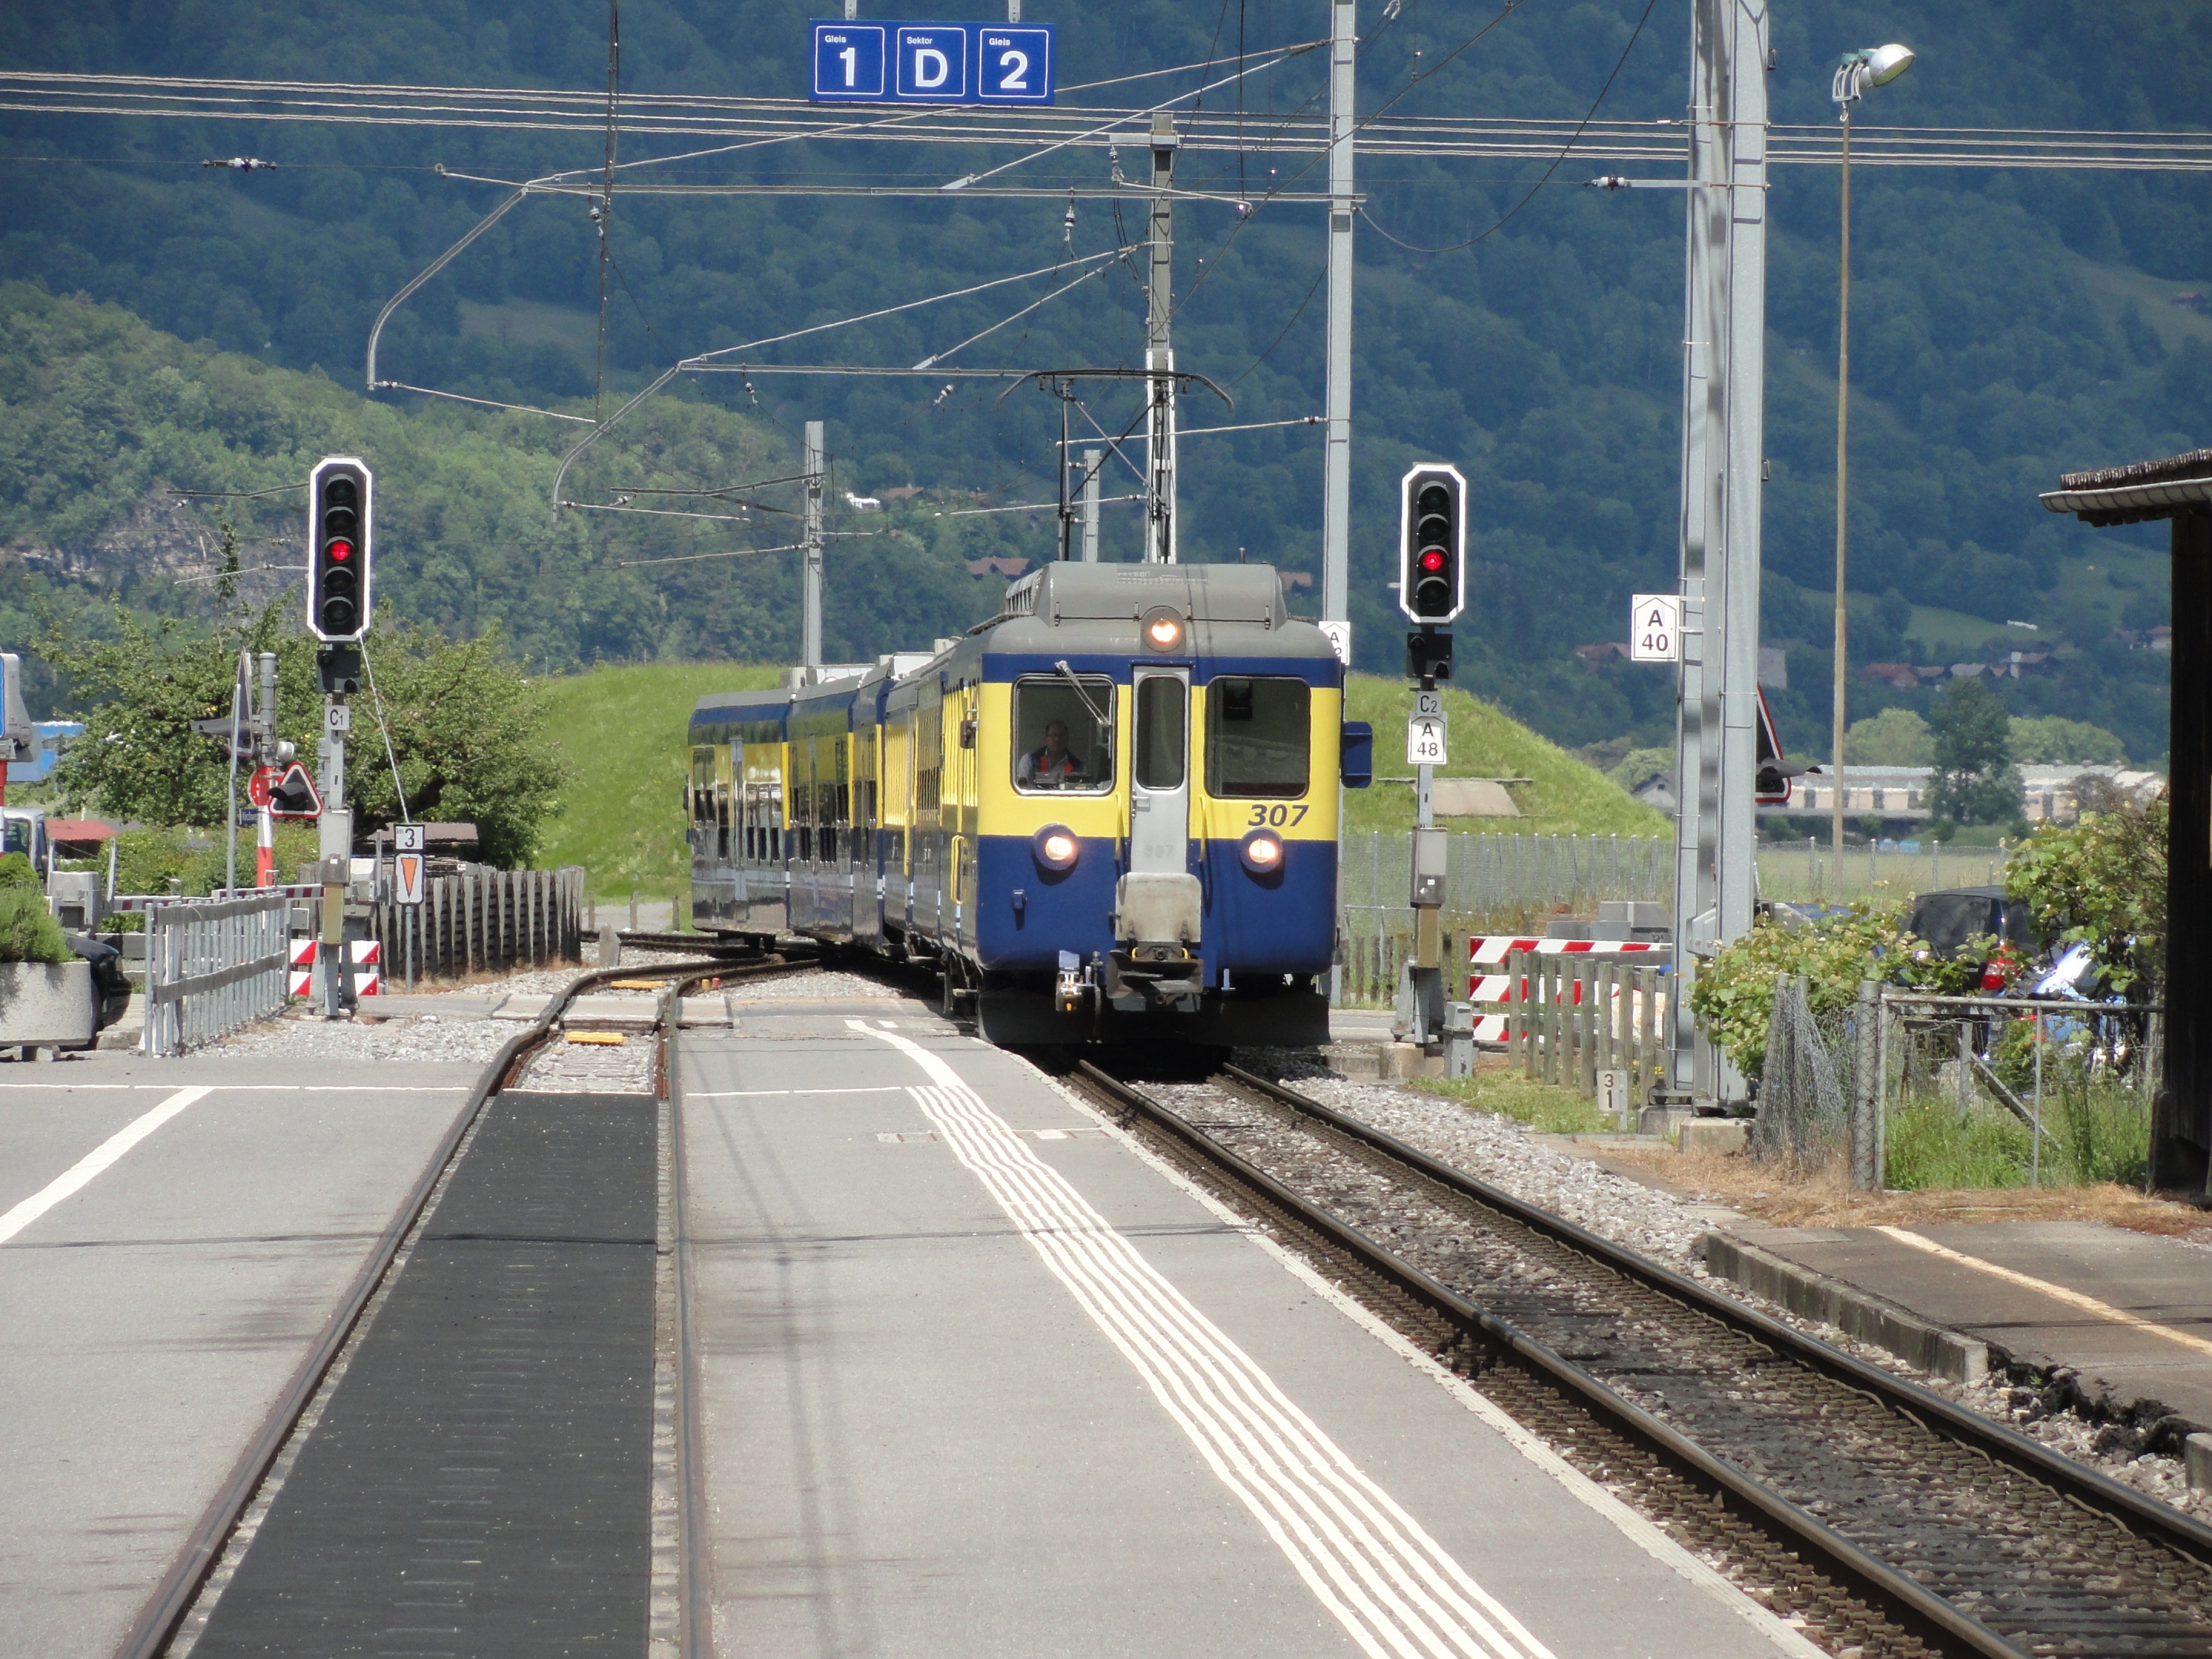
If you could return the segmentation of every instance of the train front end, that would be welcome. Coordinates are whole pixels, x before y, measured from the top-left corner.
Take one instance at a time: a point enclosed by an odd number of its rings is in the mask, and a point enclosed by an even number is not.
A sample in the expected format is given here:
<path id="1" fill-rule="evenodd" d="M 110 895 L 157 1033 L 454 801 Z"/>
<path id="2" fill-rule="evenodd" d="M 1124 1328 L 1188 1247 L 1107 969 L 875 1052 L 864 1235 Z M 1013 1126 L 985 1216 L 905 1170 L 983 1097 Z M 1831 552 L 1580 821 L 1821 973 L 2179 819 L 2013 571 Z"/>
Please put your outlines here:
<path id="1" fill-rule="evenodd" d="M 1276 572 L 1259 566 L 1127 567 L 1054 564 L 1010 590 L 1007 616 L 985 635 L 975 732 L 980 806 L 969 946 L 980 971 L 979 1017 L 987 1038 L 1009 1043 L 1174 1042 L 1210 1047 L 1328 1041 L 1327 981 L 1334 944 L 1343 668 L 1317 626 L 1289 615 Z"/>

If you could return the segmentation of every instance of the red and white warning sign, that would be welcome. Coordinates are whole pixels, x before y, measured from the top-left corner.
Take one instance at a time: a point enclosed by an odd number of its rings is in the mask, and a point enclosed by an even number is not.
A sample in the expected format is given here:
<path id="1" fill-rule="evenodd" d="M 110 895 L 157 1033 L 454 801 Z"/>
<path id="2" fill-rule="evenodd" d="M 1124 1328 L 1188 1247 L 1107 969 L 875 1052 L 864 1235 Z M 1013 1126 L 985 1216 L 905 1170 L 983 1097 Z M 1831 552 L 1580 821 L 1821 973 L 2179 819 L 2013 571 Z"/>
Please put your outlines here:
<path id="1" fill-rule="evenodd" d="M 374 940 L 354 940 L 349 942 L 354 969 L 356 994 L 364 996 L 380 994 L 381 988 L 380 942 Z M 313 939 L 295 939 L 291 944 L 289 994 L 295 997 L 306 997 L 313 994 L 313 971 L 317 961 L 319 942 Z"/>

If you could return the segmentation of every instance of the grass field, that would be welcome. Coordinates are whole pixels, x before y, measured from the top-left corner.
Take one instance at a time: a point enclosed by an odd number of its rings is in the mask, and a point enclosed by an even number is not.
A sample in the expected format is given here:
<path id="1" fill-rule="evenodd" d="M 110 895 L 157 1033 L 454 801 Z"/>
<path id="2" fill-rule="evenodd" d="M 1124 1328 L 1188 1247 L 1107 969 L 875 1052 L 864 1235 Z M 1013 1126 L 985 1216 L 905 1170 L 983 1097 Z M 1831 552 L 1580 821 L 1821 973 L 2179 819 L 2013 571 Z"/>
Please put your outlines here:
<path id="1" fill-rule="evenodd" d="M 684 837 L 682 797 L 688 755 L 685 732 L 690 711 L 701 696 L 715 691 L 762 689 L 775 684 L 781 670 L 766 666 L 693 663 L 604 666 L 584 674 L 541 682 L 549 712 L 548 726 L 572 767 L 561 815 L 544 837 L 538 860 L 548 867 L 575 863 L 587 869 L 589 891 L 604 899 L 626 898 L 634 884 L 643 898 L 662 901 L 689 886 L 689 854 Z"/>
<path id="2" fill-rule="evenodd" d="M 1671 827 L 1661 815 L 1639 803 L 1602 775 L 1497 708 L 1458 689 L 1443 690 L 1449 762 L 1437 775 L 1530 779 L 1509 789 L 1526 817 L 1444 819 L 1449 828 L 1473 832 L 1643 836 L 1666 835 Z M 1348 827 L 1356 830 L 1409 830 L 1415 818 L 1414 791 L 1410 781 L 1384 782 L 1385 777 L 1410 780 L 1403 736 L 1413 705 L 1414 688 L 1407 682 L 1355 673 L 1347 690 L 1347 718 L 1370 722 L 1375 730 L 1375 786 L 1346 794 Z"/>
<path id="3" fill-rule="evenodd" d="M 775 684 L 780 671 L 769 666 L 693 663 L 604 666 L 579 676 L 543 681 L 551 731 L 572 766 L 562 815 L 545 835 L 540 862 L 584 866 L 592 894 L 610 900 L 627 897 L 634 884 L 646 899 L 665 899 L 688 884 L 689 861 L 681 811 L 688 715 L 700 696 L 712 691 L 761 689 Z M 1547 834 L 1664 835 L 1668 825 L 1603 776 L 1499 711 L 1459 690 L 1445 691 L 1452 762 L 1441 775 L 1532 779 L 1511 788 L 1527 817 L 1449 820 L 1455 829 Z M 1376 726 L 1378 775 L 1404 776 L 1402 732 L 1413 701 L 1409 684 L 1356 674 L 1349 691 L 1350 715 Z M 1415 806 L 1409 783 L 1380 783 L 1347 796 L 1351 827 L 1361 830 L 1410 828 Z"/>

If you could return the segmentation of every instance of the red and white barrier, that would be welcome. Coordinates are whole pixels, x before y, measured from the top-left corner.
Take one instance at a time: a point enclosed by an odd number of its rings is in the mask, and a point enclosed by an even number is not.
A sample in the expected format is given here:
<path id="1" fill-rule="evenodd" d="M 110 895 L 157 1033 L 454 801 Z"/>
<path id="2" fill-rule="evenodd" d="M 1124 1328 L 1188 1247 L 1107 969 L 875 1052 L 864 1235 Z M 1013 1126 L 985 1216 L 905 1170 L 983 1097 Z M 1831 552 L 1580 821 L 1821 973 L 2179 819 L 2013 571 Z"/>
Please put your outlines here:
<path id="1" fill-rule="evenodd" d="M 355 940 L 348 942 L 354 967 L 355 990 L 357 996 L 369 996 L 381 994 L 380 942 L 374 940 Z M 319 941 L 310 939 L 292 940 L 290 961 L 290 995 L 306 998 L 313 994 L 313 971 L 318 958 Z"/>
<path id="2" fill-rule="evenodd" d="M 1594 956 L 1607 959 L 1648 956 L 1669 951 L 1669 945 L 1654 941 L 1598 940 L 1475 936 L 1468 939 L 1470 964 L 1479 967 L 1501 967 L 1516 951 L 1536 956 Z M 1542 981 L 1523 980 L 1517 988 L 1509 971 L 1470 974 L 1467 1000 L 1480 1006 L 1543 1001 Z M 1505 1042 L 1508 1016 L 1503 1013 L 1477 1013 L 1474 1035 L 1477 1042 L 1500 1043 Z M 1572 1006 L 1581 1004 L 1583 981 L 1567 978 L 1560 982 L 1560 1000 Z M 1612 993 L 1615 1006 L 1632 1011 L 1636 1006 L 1633 988 L 1617 985 Z M 1663 992 L 1656 999 L 1659 1007 L 1664 1008 Z"/>

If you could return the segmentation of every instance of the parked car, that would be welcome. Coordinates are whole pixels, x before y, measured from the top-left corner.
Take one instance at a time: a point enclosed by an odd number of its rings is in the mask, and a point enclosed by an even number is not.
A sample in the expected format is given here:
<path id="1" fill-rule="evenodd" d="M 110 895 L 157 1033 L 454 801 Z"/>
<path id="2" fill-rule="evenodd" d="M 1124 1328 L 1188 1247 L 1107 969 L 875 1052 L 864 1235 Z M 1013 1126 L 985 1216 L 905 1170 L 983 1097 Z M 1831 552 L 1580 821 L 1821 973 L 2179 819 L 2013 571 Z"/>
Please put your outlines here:
<path id="1" fill-rule="evenodd" d="M 1948 962 L 1963 958 L 1978 939 L 1996 939 L 1999 950 L 1982 957 L 1981 991 L 2002 991 L 2010 985 L 2022 966 L 2045 955 L 2048 943 L 2037 934 L 2027 904 L 2007 898 L 2002 887 L 1991 885 L 1941 890 L 1916 896 L 1907 919 L 1907 929 L 1928 945 L 1931 954 Z"/>

